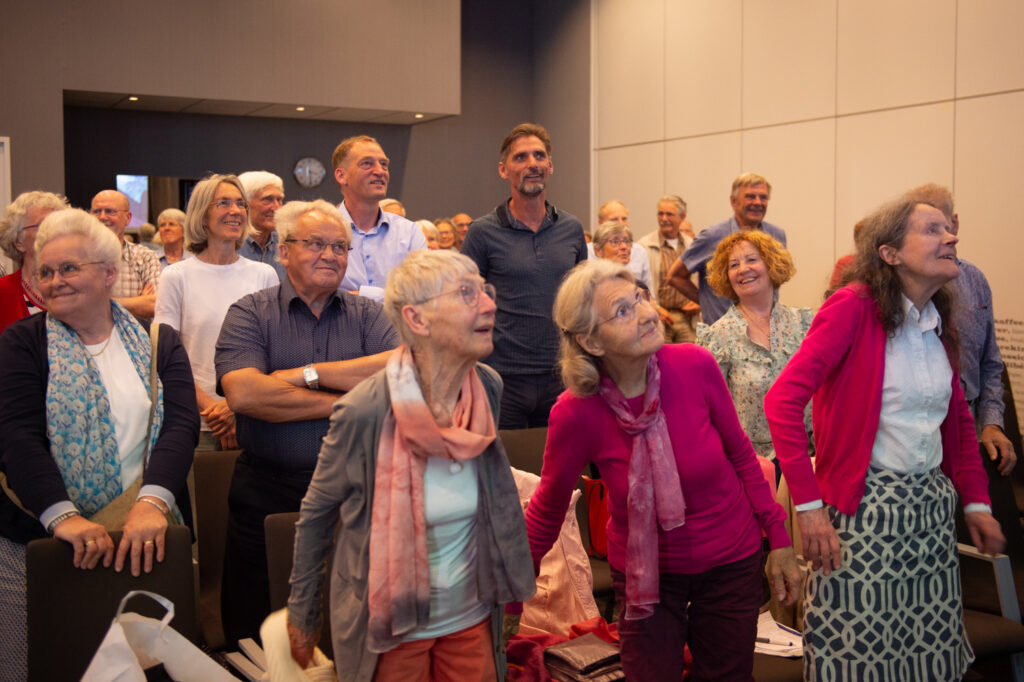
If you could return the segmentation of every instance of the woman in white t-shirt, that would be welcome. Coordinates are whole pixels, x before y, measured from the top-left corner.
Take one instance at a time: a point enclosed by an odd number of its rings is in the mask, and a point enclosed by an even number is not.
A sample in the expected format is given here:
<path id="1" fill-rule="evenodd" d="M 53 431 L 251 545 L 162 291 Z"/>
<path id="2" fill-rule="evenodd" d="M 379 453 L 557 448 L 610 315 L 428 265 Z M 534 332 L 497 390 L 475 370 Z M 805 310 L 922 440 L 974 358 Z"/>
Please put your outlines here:
<path id="1" fill-rule="evenodd" d="M 279 279 L 272 266 L 243 258 L 236 252 L 246 237 L 249 225 L 248 208 L 241 183 L 236 176 L 215 174 L 197 183 L 189 201 L 184 229 L 186 248 L 197 256 L 174 263 L 162 272 L 157 299 L 154 321 L 177 329 L 191 361 L 202 425 L 199 449 L 232 449 L 237 447 L 234 416 L 223 397 L 217 394 L 214 361 L 215 346 L 224 317 L 231 304 L 247 294 L 279 284 Z"/>

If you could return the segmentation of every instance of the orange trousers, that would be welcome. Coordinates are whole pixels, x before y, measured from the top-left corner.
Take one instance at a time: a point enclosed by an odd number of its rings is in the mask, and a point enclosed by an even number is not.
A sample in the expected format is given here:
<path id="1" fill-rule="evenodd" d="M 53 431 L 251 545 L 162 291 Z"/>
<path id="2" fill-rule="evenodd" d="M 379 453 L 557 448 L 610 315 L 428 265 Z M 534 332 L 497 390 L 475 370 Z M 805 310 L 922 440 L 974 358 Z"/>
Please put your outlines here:
<path id="1" fill-rule="evenodd" d="M 494 657 L 490 616 L 479 624 L 451 634 L 436 638 L 406 642 L 379 656 L 374 679 L 380 682 L 491 682 L 497 679 Z"/>

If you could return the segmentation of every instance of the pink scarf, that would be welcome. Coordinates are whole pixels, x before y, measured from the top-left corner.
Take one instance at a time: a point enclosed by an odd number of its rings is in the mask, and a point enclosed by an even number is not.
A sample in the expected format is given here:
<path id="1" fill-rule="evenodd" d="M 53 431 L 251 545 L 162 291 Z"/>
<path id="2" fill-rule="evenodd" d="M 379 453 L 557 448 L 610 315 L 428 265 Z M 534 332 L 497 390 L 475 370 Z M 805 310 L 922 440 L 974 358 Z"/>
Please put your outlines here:
<path id="1" fill-rule="evenodd" d="M 405 636 L 428 623 L 430 590 L 424 502 L 424 475 L 427 457 L 432 456 L 455 460 L 468 460 L 481 454 L 495 440 L 495 426 L 485 390 L 476 371 L 472 368 L 463 380 L 459 399 L 453 413 L 451 427 L 439 428 L 422 394 L 412 354 L 406 346 L 401 346 L 386 363 L 386 376 L 390 393 L 391 409 L 385 417 L 378 449 L 370 536 L 368 649 L 378 654 L 387 651 L 400 644 Z"/>
<path id="2" fill-rule="evenodd" d="M 634 416 L 626 399 L 612 380 L 605 374 L 598 391 L 613 413 L 620 428 L 633 437 L 633 447 L 629 464 L 627 509 L 629 530 L 626 557 L 626 619 L 643 619 L 653 614 L 653 604 L 659 603 L 659 559 L 658 526 L 667 531 L 683 525 L 685 521 L 685 503 L 664 413 L 660 405 L 660 371 L 656 356 L 651 355 L 647 368 L 648 381 L 644 397 L 644 410 L 639 416 Z"/>

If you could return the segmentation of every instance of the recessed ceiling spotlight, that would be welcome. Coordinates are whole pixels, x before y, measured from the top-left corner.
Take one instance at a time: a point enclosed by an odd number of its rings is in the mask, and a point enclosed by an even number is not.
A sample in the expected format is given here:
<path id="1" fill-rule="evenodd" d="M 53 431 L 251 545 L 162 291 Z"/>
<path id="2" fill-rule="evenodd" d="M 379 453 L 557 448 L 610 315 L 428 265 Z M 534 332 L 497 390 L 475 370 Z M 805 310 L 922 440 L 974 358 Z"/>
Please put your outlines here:
<path id="1" fill-rule="evenodd" d="M 296 111 L 301 112 L 305 111 L 305 107 L 303 106 L 297 106 L 296 109 Z"/>
<path id="2" fill-rule="evenodd" d="M 129 99 L 129 101 L 138 101 L 140 97 L 136 96 L 131 96 L 127 99 Z"/>
<path id="3" fill-rule="evenodd" d="M 414 118 L 419 119 L 420 119 L 424 118 L 424 114 L 420 113 L 416 113 L 415 115 L 414 113 Z"/>

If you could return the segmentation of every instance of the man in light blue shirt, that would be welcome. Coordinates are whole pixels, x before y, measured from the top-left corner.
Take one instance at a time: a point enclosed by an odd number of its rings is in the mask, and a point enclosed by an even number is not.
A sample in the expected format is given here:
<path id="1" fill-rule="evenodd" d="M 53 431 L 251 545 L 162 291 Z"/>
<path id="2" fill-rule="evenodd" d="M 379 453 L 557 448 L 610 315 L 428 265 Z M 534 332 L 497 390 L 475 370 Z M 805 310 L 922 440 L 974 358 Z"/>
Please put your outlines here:
<path id="1" fill-rule="evenodd" d="M 771 185 L 763 176 L 753 173 L 743 173 L 733 181 L 730 202 L 734 212 L 734 216 L 720 223 L 708 227 L 701 231 L 672 267 L 666 278 L 667 282 L 691 300 L 697 300 L 701 308 L 702 321 L 710 326 L 727 311 L 732 303 L 728 298 L 717 296 L 707 281 L 706 264 L 713 256 L 719 242 L 727 235 L 742 230 L 760 229 L 786 246 L 786 233 L 779 227 L 764 221 L 771 192 Z M 692 272 L 697 272 L 699 286 L 695 287 L 689 278 Z"/>
<path id="2" fill-rule="evenodd" d="M 402 263 L 410 251 L 427 249 L 425 237 L 419 227 L 407 219 L 380 209 L 379 202 L 386 197 L 389 180 L 389 160 L 376 140 L 368 136 L 355 136 L 342 141 L 331 156 L 334 174 L 344 198 L 338 209 L 352 225 L 352 244 L 345 275 L 340 288 L 382 302 L 387 275 L 392 268 Z"/>
<path id="3" fill-rule="evenodd" d="M 279 240 L 276 230 L 275 215 L 284 202 L 283 180 L 275 174 L 265 171 L 249 171 L 240 174 L 238 177 L 243 186 L 249 207 L 250 230 L 238 252 L 247 259 L 268 264 L 274 267 L 282 282 L 286 277 L 285 269 L 278 259 L 279 251 Z"/>

